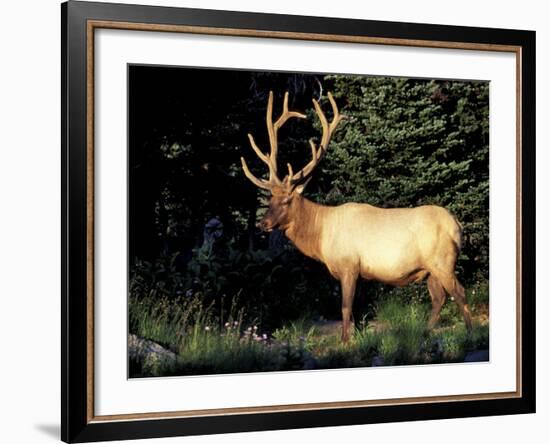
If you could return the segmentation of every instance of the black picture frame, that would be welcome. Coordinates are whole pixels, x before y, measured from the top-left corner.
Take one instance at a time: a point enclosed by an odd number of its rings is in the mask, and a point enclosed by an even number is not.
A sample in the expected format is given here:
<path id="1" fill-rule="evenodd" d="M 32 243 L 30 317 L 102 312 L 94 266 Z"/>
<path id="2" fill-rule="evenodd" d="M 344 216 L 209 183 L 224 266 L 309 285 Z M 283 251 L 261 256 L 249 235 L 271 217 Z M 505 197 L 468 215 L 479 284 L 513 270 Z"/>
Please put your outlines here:
<path id="1" fill-rule="evenodd" d="M 528 413 L 535 413 L 535 32 L 511 30 L 282 15 L 70 1 L 61 5 L 62 102 L 62 177 L 62 310 L 61 439 L 66 442 L 82 442 L 299 428 Z M 521 394 L 508 398 L 395 404 L 284 411 L 239 413 L 224 415 L 116 420 L 110 421 L 96 420 L 90 412 L 90 376 L 94 369 L 88 360 L 93 323 L 88 296 L 90 289 L 90 192 L 88 147 L 90 143 L 89 122 L 90 115 L 87 82 L 90 75 L 88 39 L 91 21 L 97 21 L 216 28 L 250 31 L 309 34 L 319 36 L 366 37 L 388 41 L 433 42 L 442 47 L 453 47 L 454 43 L 486 45 L 509 45 L 517 48 L 520 61 L 518 73 L 521 79 L 520 136 L 520 184 L 517 197 L 521 207 L 520 256 L 521 281 L 518 290 L 521 294 L 520 320 Z"/>

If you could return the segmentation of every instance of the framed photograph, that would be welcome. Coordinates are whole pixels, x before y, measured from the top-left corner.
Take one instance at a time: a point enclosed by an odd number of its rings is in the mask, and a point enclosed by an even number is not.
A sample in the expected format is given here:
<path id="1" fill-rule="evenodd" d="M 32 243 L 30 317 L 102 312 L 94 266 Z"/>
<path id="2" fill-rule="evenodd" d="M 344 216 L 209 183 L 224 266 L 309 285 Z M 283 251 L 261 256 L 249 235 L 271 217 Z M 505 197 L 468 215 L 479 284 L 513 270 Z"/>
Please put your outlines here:
<path id="1" fill-rule="evenodd" d="M 535 32 L 524 31 L 68 1 L 62 5 L 62 440 L 80 442 L 525 413 L 535 412 Z"/>

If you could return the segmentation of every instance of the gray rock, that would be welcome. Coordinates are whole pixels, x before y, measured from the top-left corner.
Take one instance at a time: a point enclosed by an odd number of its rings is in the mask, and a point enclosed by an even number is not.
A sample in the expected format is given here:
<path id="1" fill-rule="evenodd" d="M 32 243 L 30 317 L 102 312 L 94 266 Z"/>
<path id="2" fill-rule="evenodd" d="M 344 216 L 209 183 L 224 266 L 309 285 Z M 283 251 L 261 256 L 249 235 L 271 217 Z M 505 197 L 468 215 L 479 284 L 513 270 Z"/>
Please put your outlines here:
<path id="1" fill-rule="evenodd" d="M 220 219 L 213 217 L 205 225 L 203 231 L 203 244 L 201 248 L 205 249 L 211 247 L 216 241 L 216 240 L 220 239 L 223 234 L 223 230 L 224 226 Z"/>
<path id="2" fill-rule="evenodd" d="M 309 357 L 309 358 L 305 360 L 303 369 L 306 370 L 317 369 L 318 367 L 318 362 L 315 358 L 311 357 Z"/>
<path id="3" fill-rule="evenodd" d="M 130 358 L 141 362 L 144 370 L 152 374 L 156 374 L 160 369 L 176 365 L 177 355 L 173 352 L 166 349 L 153 341 L 141 338 L 131 333 L 128 338 L 128 353 Z"/>
<path id="4" fill-rule="evenodd" d="M 464 362 L 478 362 L 489 361 L 489 350 L 478 350 L 467 353 L 464 359 Z"/>

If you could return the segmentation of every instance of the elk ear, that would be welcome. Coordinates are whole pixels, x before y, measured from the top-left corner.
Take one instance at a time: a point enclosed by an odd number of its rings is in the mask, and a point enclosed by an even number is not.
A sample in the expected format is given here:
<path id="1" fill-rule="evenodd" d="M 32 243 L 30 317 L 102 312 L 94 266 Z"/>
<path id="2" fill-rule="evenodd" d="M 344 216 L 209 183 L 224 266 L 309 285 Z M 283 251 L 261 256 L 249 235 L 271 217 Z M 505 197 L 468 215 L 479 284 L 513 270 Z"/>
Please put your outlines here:
<path id="1" fill-rule="evenodd" d="M 311 177 L 305 181 L 305 182 L 301 184 L 296 186 L 294 190 L 297 194 L 301 195 L 303 192 L 305 188 L 311 179 Z"/>

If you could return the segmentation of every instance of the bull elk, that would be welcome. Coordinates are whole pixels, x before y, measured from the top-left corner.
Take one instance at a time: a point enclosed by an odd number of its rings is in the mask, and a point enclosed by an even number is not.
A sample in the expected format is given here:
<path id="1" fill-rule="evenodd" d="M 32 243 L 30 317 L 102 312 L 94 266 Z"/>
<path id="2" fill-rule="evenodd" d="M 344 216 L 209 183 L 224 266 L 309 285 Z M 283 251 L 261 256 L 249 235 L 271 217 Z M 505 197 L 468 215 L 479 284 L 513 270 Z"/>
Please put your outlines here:
<path id="1" fill-rule="evenodd" d="M 326 152 L 331 138 L 343 118 L 332 95 L 328 94 L 333 113 L 330 123 L 317 100 L 313 99 L 313 105 L 322 127 L 322 137 L 318 145 L 310 138 L 311 159 L 301 170 L 295 173 L 291 165 L 287 164 L 288 172 L 283 179 L 279 179 L 277 162 L 278 142 L 278 130 L 291 118 L 305 119 L 305 114 L 288 110 L 288 92 L 284 95 L 283 112 L 277 120 L 273 120 L 273 92 L 269 93 L 266 120 L 271 153 L 266 154 L 258 147 L 252 135 L 248 134 L 250 144 L 255 153 L 268 168 L 269 176 L 267 180 L 258 178 L 251 173 L 244 158 L 240 157 L 245 176 L 255 185 L 271 193 L 269 207 L 260 223 L 261 229 L 268 232 L 277 229 L 281 230 L 303 254 L 324 263 L 333 277 L 340 281 L 342 296 L 342 340 L 347 343 L 350 333 L 350 326 L 353 322 L 352 308 L 358 276 L 368 280 L 374 280 L 396 286 L 403 286 L 426 279 L 433 306 L 427 328 L 432 328 L 437 322 L 447 294 L 454 298 L 462 314 L 467 327 L 471 331 L 471 318 L 465 296 L 465 291 L 455 275 L 455 267 L 462 240 L 462 227 L 455 217 L 444 208 L 432 204 L 411 208 L 380 208 L 364 203 L 348 203 L 336 206 L 320 205 L 303 197 L 303 192 L 314 170 Z"/>

